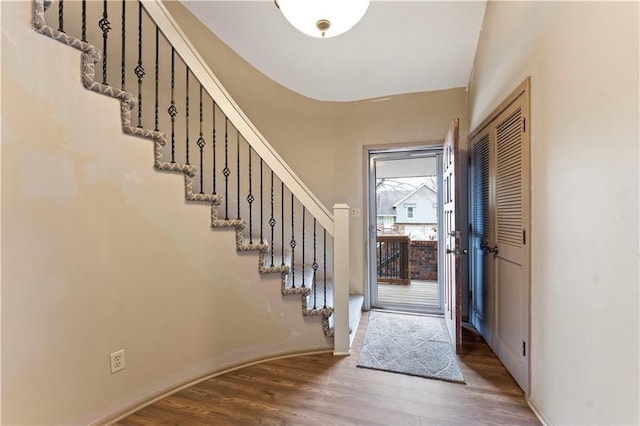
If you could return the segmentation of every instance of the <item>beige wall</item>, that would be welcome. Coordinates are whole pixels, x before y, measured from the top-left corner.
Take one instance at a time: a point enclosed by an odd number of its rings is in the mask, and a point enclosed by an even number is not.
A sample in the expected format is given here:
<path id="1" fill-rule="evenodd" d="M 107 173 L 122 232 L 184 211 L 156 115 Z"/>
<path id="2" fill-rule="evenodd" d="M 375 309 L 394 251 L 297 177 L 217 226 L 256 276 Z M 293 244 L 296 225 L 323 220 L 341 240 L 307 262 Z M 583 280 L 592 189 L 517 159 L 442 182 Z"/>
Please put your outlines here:
<path id="1" fill-rule="evenodd" d="M 378 145 L 442 143 L 453 117 L 460 117 L 462 149 L 465 157 L 468 124 L 466 113 L 466 93 L 464 88 L 433 92 L 395 96 L 384 99 L 342 103 L 317 101 L 295 93 L 274 82 L 251 66 L 214 35 L 178 2 L 165 2 L 166 6 L 217 77 L 250 119 L 295 172 L 329 209 L 335 203 L 347 203 L 352 206 L 366 210 L 364 189 L 365 171 L 363 167 L 364 147 Z M 351 292 L 362 293 L 364 282 L 364 216 L 351 219 Z M 466 169 L 461 179 L 466 183 Z M 467 223 L 465 214 L 461 223 Z M 466 205 L 462 210 L 466 214 Z"/>
<path id="2" fill-rule="evenodd" d="M 302 318 L 299 296 L 281 297 L 279 276 L 259 277 L 256 255 L 237 255 L 233 230 L 210 230 L 210 207 L 185 204 L 182 176 L 153 171 L 152 142 L 123 135 L 120 129 L 118 102 L 82 89 L 79 79 L 80 52 L 29 30 L 31 2 L 2 2 L 2 393 L 2 424 L 84 424 L 96 421 L 140 399 L 181 382 L 243 362 L 292 351 L 329 348 L 330 341 L 323 335 L 319 318 Z M 127 369 L 111 376 L 109 369 L 109 353 L 125 348 Z"/>
<path id="3" fill-rule="evenodd" d="M 638 264 L 638 71 L 639 47 L 638 2 L 490 2 L 487 8 L 470 87 L 469 114 L 472 128 L 476 126 L 527 76 L 531 76 L 532 246 L 530 368 L 531 400 L 551 424 L 639 424 L 638 292 L 639 288 Z"/>

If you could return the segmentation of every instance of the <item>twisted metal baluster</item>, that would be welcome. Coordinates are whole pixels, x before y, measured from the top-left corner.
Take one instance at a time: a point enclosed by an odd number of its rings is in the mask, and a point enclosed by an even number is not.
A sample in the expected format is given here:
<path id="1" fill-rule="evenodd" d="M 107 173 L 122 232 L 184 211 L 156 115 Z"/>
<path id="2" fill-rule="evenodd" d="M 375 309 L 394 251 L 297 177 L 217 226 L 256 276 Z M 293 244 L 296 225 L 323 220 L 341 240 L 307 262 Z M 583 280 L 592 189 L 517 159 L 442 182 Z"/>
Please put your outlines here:
<path id="1" fill-rule="evenodd" d="M 295 249 L 297 244 L 295 240 L 294 217 L 294 197 L 292 192 L 291 197 L 291 237 L 290 246 L 292 250 L 291 259 L 291 265 L 292 285 L 295 289 Z"/>
<path id="2" fill-rule="evenodd" d="M 248 206 L 249 214 L 249 243 L 253 245 L 253 233 L 252 210 L 252 204 L 254 200 L 254 197 L 252 193 L 252 147 L 248 144 L 248 152 L 249 164 L 248 162 L 249 172 L 248 179 L 249 189 L 247 197 Z"/>
<path id="3" fill-rule="evenodd" d="M 318 267 L 317 258 L 317 242 L 316 227 L 317 221 L 314 217 L 313 226 L 313 261 L 312 265 L 313 273 L 313 277 L 312 281 L 313 287 L 313 310 L 317 309 L 317 302 L 316 304 L 317 296 L 317 271 Z"/>
<path id="4" fill-rule="evenodd" d="M 154 129 L 155 131 L 159 131 L 159 29 L 156 25 L 155 38 L 155 90 Z"/>
<path id="5" fill-rule="evenodd" d="M 126 74 L 126 0 L 122 0 L 122 18 L 121 16 L 122 24 L 121 55 L 121 88 L 124 92 L 125 88 Z"/>
<path id="6" fill-rule="evenodd" d="M 261 157 L 260 159 L 260 243 L 264 245 L 263 228 L 263 161 Z"/>
<path id="7" fill-rule="evenodd" d="M 186 111 L 185 110 L 186 124 L 185 128 L 186 136 L 185 150 L 186 152 L 186 165 L 190 165 L 189 139 L 190 128 L 189 127 L 189 106 L 190 108 L 189 99 L 189 76 L 190 72 L 188 67 L 185 63 L 186 75 L 186 97 L 185 101 Z"/>
<path id="8" fill-rule="evenodd" d="M 82 0 L 81 24 L 81 37 L 83 42 L 87 42 L 86 35 L 86 30 L 87 24 L 86 26 L 87 21 L 86 4 L 86 0 Z"/>
<path id="9" fill-rule="evenodd" d="M 103 75 L 102 84 L 107 85 L 107 56 L 108 52 L 107 48 L 108 44 L 108 33 L 111 29 L 110 23 L 108 17 L 107 0 L 103 0 L 103 11 L 102 18 L 98 22 L 98 27 L 102 30 L 103 34 L 103 46 L 102 69 Z"/>
<path id="10" fill-rule="evenodd" d="M 284 228 L 284 184 L 285 183 L 281 182 L 281 221 L 280 225 L 281 229 L 281 253 L 282 259 L 281 266 L 285 266 L 284 257 L 285 259 Z"/>
<path id="11" fill-rule="evenodd" d="M 269 222 L 271 229 L 271 267 L 274 267 L 274 250 L 275 246 L 274 241 L 274 227 L 276 223 L 274 216 L 274 186 L 273 171 L 271 171 L 271 214 Z"/>
<path id="12" fill-rule="evenodd" d="M 305 233 L 306 227 L 305 229 L 306 217 L 306 209 L 304 205 L 303 204 L 302 219 L 302 288 L 305 288 L 305 237 Z"/>
<path id="13" fill-rule="evenodd" d="M 327 306 L 327 275 L 326 271 L 327 261 L 327 254 L 326 237 L 327 233 L 325 228 L 323 234 L 324 235 L 323 240 L 323 246 L 324 251 L 323 258 L 323 271 L 324 275 L 323 279 L 324 283 L 324 307 L 326 310 Z"/>
<path id="14" fill-rule="evenodd" d="M 229 118 L 225 117 L 225 166 L 222 172 L 225 178 L 225 220 L 229 220 L 228 213 L 228 178 L 231 172 L 228 166 L 228 119 Z"/>
<path id="15" fill-rule="evenodd" d="M 203 164 L 203 152 L 206 142 L 203 136 L 203 88 L 201 83 L 199 86 L 199 137 L 197 141 L 197 146 L 199 147 L 200 159 L 200 166 L 199 170 L 200 174 L 200 194 L 203 194 L 203 181 L 204 177 Z"/>
<path id="16" fill-rule="evenodd" d="M 237 139 L 236 147 L 237 159 L 237 192 L 237 221 L 241 220 L 241 214 L 240 194 L 241 190 L 240 177 L 240 136 L 238 131 L 236 131 Z"/>
<path id="17" fill-rule="evenodd" d="M 171 96 L 170 107 L 168 108 L 168 112 L 171 118 L 171 163 L 174 164 L 175 162 L 175 118 L 178 112 L 175 106 L 174 91 L 175 93 L 175 50 L 172 46 L 171 57 Z"/>
<path id="18" fill-rule="evenodd" d="M 63 0 L 59 0 L 58 9 L 58 31 L 65 33 L 64 32 L 64 4 Z"/>
<path id="19" fill-rule="evenodd" d="M 212 142 L 212 159 L 213 157 L 212 164 L 212 194 L 216 195 L 216 103 L 212 100 Z"/>
<path id="20" fill-rule="evenodd" d="M 136 68 L 133 70 L 138 78 L 138 122 L 137 127 L 142 129 L 142 109 L 143 105 L 142 90 L 142 81 L 145 71 L 142 65 L 142 38 L 143 34 L 142 21 L 142 3 L 139 3 L 138 16 L 138 62 Z"/>

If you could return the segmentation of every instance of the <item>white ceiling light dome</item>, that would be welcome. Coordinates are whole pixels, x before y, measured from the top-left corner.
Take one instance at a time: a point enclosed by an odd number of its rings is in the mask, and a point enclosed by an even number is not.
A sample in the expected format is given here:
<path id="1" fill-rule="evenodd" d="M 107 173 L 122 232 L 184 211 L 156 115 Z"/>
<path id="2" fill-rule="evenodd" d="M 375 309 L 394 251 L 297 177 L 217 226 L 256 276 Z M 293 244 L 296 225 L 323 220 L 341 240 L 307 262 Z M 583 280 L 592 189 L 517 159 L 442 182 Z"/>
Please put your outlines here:
<path id="1" fill-rule="evenodd" d="M 329 38 L 342 34 L 355 26 L 365 14 L 371 0 L 275 0 L 276 4 L 280 9 L 285 18 L 298 30 L 310 36 L 320 38 Z"/>

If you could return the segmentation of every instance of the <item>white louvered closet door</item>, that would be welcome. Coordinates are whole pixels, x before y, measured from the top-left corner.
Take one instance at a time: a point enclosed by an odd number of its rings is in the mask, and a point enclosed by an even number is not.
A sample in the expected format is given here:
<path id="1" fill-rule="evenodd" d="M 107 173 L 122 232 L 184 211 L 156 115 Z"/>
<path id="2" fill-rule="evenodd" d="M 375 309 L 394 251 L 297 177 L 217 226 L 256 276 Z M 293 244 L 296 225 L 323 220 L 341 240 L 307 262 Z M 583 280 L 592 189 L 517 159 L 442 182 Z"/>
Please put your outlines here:
<path id="1" fill-rule="evenodd" d="M 492 272 L 493 256 L 488 255 L 486 247 L 491 242 L 491 231 L 490 200 L 492 195 L 490 188 L 490 145 L 489 131 L 487 130 L 474 137 L 472 141 L 471 168 L 471 208 L 472 212 L 470 241 L 471 291 L 471 310 L 472 322 L 488 344 L 493 347 L 492 336 L 493 320 L 492 322 L 493 302 Z"/>
<path id="2" fill-rule="evenodd" d="M 529 291 L 528 251 L 526 245 L 526 234 L 528 234 L 528 194 L 529 182 L 528 135 L 525 128 L 526 104 L 521 97 L 500 114 L 491 128 L 493 142 L 495 179 L 493 199 L 494 208 L 492 214 L 493 222 L 490 246 L 493 252 L 487 256 L 492 258 L 493 283 L 495 295 L 495 323 L 493 339 L 493 349 L 521 387 L 526 390 L 528 383 L 527 341 L 528 337 Z"/>

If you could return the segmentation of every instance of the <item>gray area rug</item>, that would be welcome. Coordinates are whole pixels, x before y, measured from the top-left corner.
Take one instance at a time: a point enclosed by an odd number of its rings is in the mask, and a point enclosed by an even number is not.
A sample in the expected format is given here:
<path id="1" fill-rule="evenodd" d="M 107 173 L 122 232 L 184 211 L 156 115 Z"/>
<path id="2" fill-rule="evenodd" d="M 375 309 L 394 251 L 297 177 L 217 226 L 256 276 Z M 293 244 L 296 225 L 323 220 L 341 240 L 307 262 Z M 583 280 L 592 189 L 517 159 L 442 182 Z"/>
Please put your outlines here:
<path id="1" fill-rule="evenodd" d="M 446 330 L 444 319 L 437 317 L 399 314 L 371 311 L 363 344 L 357 366 L 460 383 L 465 383 L 457 362 L 456 355 Z"/>

